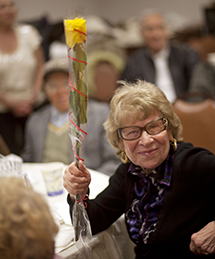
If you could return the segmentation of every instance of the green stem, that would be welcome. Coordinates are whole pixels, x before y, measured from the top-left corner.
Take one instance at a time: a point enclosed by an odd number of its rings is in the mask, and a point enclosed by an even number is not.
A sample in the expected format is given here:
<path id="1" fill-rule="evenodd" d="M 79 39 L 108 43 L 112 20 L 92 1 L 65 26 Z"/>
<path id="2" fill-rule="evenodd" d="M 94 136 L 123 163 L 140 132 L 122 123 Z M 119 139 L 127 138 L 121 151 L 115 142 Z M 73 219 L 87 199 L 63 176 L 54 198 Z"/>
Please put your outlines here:
<path id="1" fill-rule="evenodd" d="M 78 241 L 79 237 L 79 231 L 78 227 L 79 221 L 79 211 L 76 205 L 76 212 L 75 214 L 77 218 L 76 219 L 76 225 L 74 226 L 75 236 L 75 241 Z M 78 162 L 79 164 L 79 160 L 77 157 L 79 157 L 80 157 L 80 147 L 78 139 L 76 141 L 76 154 L 77 156 L 75 159 L 77 169 L 78 167 L 79 169 Z M 82 200 L 82 195 L 80 194 L 76 194 L 76 204 L 78 205 Z M 80 111 L 81 113 L 80 109 L 79 112 L 77 116 L 77 127 L 80 128 Z M 79 70 L 76 76 L 75 74 L 76 78 L 76 87 L 78 90 L 79 74 Z M 78 93 L 77 98 L 77 106 L 80 107 L 80 96 Z M 80 136 L 76 136 L 77 138 Z"/>

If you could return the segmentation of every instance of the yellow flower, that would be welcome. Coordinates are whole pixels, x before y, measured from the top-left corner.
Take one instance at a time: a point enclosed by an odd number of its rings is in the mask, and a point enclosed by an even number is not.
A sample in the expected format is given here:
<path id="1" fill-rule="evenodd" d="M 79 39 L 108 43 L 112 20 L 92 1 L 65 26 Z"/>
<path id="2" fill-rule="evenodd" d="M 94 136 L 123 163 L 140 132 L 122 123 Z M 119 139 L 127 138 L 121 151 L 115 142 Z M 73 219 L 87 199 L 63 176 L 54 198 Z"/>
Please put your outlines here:
<path id="1" fill-rule="evenodd" d="M 87 35 L 86 34 L 86 20 L 85 20 L 82 18 L 76 18 L 72 20 L 65 19 L 64 21 L 66 40 L 66 42 L 69 47 L 73 48 L 76 43 L 85 43 Z"/>

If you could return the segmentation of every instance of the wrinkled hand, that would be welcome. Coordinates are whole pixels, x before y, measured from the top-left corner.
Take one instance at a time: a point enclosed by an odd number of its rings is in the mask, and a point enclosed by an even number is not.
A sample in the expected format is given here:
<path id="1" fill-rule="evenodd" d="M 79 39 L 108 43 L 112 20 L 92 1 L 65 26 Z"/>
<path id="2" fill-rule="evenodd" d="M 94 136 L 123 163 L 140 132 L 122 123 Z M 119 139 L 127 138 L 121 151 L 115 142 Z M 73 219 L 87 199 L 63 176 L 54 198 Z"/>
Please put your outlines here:
<path id="1" fill-rule="evenodd" d="M 70 193 L 71 198 L 73 198 L 74 199 L 76 194 L 82 194 L 83 197 L 87 192 L 89 185 L 91 181 L 91 176 L 89 171 L 87 170 L 82 161 L 79 161 L 79 167 L 78 169 L 75 165 L 75 162 L 71 163 L 66 169 L 63 176 L 63 185 L 66 190 Z"/>
<path id="2" fill-rule="evenodd" d="M 215 254 L 215 222 L 213 221 L 209 223 L 206 226 L 196 233 L 194 233 L 191 237 L 190 250 L 196 254 L 202 254 L 200 255 L 207 254 Z"/>

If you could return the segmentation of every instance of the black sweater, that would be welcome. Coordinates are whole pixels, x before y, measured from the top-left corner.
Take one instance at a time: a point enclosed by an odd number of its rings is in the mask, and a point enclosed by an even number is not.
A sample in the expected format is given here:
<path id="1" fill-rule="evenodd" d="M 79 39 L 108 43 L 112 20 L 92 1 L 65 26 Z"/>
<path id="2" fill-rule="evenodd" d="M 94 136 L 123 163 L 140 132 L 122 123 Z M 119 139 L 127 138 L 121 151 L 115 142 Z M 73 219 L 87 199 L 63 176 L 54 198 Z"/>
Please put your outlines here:
<path id="1" fill-rule="evenodd" d="M 169 190 L 164 197 L 164 203 L 162 208 L 158 215 L 158 224 L 156 230 L 150 237 L 150 244 L 134 248 L 138 258 L 171 258 L 196 258 L 196 255 L 189 250 L 190 238 L 192 234 L 198 231 L 208 223 L 214 219 L 215 213 L 215 155 L 205 149 L 199 148 L 195 148 L 190 144 L 182 142 L 179 146 L 175 154 L 173 166 L 171 185 Z M 91 223 L 92 233 L 95 234 L 106 229 L 124 213 L 128 210 L 133 199 L 133 176 L 127 173 L 129 164 L 121 164 L 118 168 L 115 173 L 110 179 L 109 186 L 93 200 L 87 200 L 87 212 Z M 70 206 L 70 213 L 72 210 L 72 202 L 68 199 Z"/>

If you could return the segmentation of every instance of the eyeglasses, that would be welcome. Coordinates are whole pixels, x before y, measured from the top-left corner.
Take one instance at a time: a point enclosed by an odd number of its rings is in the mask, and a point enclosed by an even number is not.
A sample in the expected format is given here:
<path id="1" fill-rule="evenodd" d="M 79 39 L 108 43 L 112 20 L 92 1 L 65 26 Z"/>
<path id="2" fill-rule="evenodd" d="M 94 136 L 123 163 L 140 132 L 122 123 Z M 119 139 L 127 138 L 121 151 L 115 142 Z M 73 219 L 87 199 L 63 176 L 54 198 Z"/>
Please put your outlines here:
<path id="1" fill-rule="evenodd" d="M 49 83 L 49 84 L 47 83 L 45 87 L 49 90 L 47 91 L 49 91 L 54 94 L 55 93 L 57 93 L 57 91 L 62 90 L 69 90 L 69 84 L 70 83 L 66 82 L 60 85 L 53 83 Z"/>
<path id="2" fill-rule="evenodd" d="M 156 135 L 160 133 L 166 129 L 168 125 L 168 120 L 164 117 L 152 121 L 147 124 L 143 127 L 135 126 L 131 126 L 120 128 L 118 130 L 118 134 L 119 138 L 126 140 L 134 140 L 139 138 L 144 130 L 150 135 Z"/>

